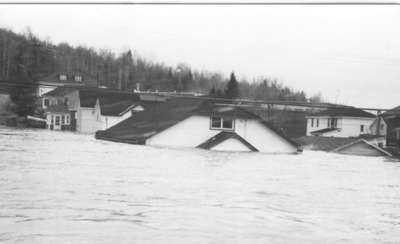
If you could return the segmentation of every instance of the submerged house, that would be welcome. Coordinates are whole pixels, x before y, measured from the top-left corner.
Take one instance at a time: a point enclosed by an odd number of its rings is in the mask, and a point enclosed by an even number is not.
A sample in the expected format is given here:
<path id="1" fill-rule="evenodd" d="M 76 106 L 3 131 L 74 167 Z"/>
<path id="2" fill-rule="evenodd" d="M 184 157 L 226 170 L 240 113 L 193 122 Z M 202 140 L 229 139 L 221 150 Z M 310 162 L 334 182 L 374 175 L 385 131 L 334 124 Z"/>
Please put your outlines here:
<path id="1" fill-rule="evenodd" d="M 379 115 L 373 122 L 370 127 L 371 133 L 378 136 L 384 136 L 386 139 L 386 145 L 391 147 L 395 147 L 400 148 L 400 106 L 394 108 Z"/>
<path id="2" fill-rule="evenodd" d="M 98 130 L 104 130 L 128 118 L 134 113 L 144 109 L 137 95 L 131 93 L 99 88 L 89 88 L 85 87 L 79 88 L 68 88 L 60 87 L 43 95 L 43 101 L 42 106 L 46 114 L 47 122 L 47 128 L 57 130 L 69 130 L 87 133 L 93 133 Z M 63 116 L 66 122 L 68 126 L 62 126 Z"/>
<path id="3" fill-rule="evenodd" d="M 376 117 L 374 114 L 367 112 L 357 108 L 351 107 L 344 107 L 340 108 L 333 108 L 318 112 L 308 116 L 306 116 L 307 122 L 307 129 L 306 136 L 342 137 L 357 137 L 366 134 L 370 134 L 370 125 L 372 124 Z"/>
<path id="4" fill-rule="evenodd" d="M 309 136 L 304 136 L 295 140 L 302 145 L 304 149 L 309 150 L 316 150 L 343 154 L 365 156 L 393 156 L 387 151 L 379 146 L 377 142 L 382 140 L 384 138 L 379 136 L 357 137 L 358 138 L 350 137 L 347 138 L 343 137 L 331 137 Z"/>
<path id="5" fill-rule="evenodd" d="M 140 112 L 126 120 L 106 130 L 96 132 L 96 138 L 106 140 L 129 143 L 171 147 L 186 147 L 199 148 L 224 151 L 255 151 L 271 153 L 296 153 L 302 151 L 299 145 L 269 123 L 253 113 L 242 108 L 232 106 L 225 104 L 218 104 L 200 99 L 180 97 L 182 98 L 171 98 L 164 102 L 157 105 L 150 109 Z"/>

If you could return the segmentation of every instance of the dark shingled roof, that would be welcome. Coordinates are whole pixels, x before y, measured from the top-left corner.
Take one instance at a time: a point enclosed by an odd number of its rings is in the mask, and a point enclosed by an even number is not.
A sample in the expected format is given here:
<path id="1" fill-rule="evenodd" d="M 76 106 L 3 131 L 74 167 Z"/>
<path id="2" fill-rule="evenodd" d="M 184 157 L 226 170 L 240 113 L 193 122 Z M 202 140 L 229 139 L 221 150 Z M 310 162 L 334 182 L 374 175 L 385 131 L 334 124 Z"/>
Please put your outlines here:
<path id="1" fill-rule="evenodd" d="M 210 149 L 224 141 L 230 138 L 233 138 L 238 140 L 251 150 L 257 152 L 258 150 L 252 145 L 240 136 L 234 132 L 229 132 L 223 131 L 212 137 L 205 142 L 201 144 L 198 146 L 197 147 L 205 149 Z"/>
<path id="2" fill-rule="evenodd" d="M 49 105 L 45 110 L 45 112 L 60 113 L 69 113 L 69 111 L 66 105 Z"/>
<path id="3" fill-rule="evenodd" d="M 360 117 L 373 118 L 377 117 L 373 114 L 354 107 L 345 107 L 341 108 L 333 108 L 325 110 L 309 115 L 310 116 L 324 116 L 343 117 L 341 116 L 350 117 Z"/>
<path id="4" fill-rule="evenodd" d="M 88 86 L 97 86 L 97 82 L 95 78 L 92 76 L 84 72 L 66 72 L 60 71 L 58 72 L 54 72 L 46 76 L 40 78 L 38 82 L 44 82 L 55 83 L 78 86 L 83 86 L 81 85 Z M 74 75 L 78 75 L 82 76 L 82 81 L 80 82 L 74 80 Z M 67 75 L 67 80 L 60 80 L 59 77 L 60 74 Z"/>
<path id="5" fill-rule="evenodd" d="M 383 117 L 393 115 L 400 115 L 400 106 L 398 106 L 394 108 L 387 111 L 382 114 Z"/>
<path id="6" fill-rule="evenodd" d="M 190 116 L 193 112 L 203 101 L 198 99 L 188 98 L 172 98 L 164 102 L 162 102 L 144 111 L 135 113 L 135 115 L 110 128 L 105 131 L 100 131 L 95 134 L 97 138 L 114 138 L 120 141 L 143 144 L 144 140 L 160 131 L 161 131 L 169 127 Z"/>
<path id="7" fill-rule="evenodd" d="M 337 148 L 359 140 L 359 138 L 347 138 L 331 137 L 309 136 L 304 136 L 302 137 L 296 139 L 296 140 L 299 144 L 308 149 L 313 150 L 331 151 Z"/>
<path id="8" fill-rule="evenodd" d="M 265 126 L 269 128 L 279 135 L 286 139 L 290 143 L 298 148 L 300 145 L 287 136 L 281 131 L 277 129 L 270 123 L 262 119 L 258 116 L 250 112 L 238 107 L 221 106 L 217 106 L 211 101 L 205 101 L 201 99 L 186 97 L 178 97 L 176 98 L 171 98 L 167 101 L 159 104 L 151 109 L 136 113 L 135 115 L 108 129 L 104 131 L 98 131 L 96 134 L 96 138 L 101 139 L 112 139 L 129 143 L 134 143 L 143 144 L 146 139 L 159 132 L 183 120 L 192 115 L 204 115 L 209 116 L 213 114 L 219 115 L 240 117 L 241 118 L 252 118 L 260 121 Z"/>
<path id="9" fill-rule="evenodd" d="M 64 96 L 73 91 L 78 90 L 75 88 L 61 87 L 57 87 L 57 88 L 48 92 L 44 94 L 43 95 L 43 96 L 47 96 L 58 97 Z"/>
<path id="10" fill-rule="evenodd" d="M 325 129 L 315 130 L 317 131 L 312 131 L 311 134 L 315 135 L 319 135 L 324 133 L 339 130 L 336 128 L 323 128 Z"/>

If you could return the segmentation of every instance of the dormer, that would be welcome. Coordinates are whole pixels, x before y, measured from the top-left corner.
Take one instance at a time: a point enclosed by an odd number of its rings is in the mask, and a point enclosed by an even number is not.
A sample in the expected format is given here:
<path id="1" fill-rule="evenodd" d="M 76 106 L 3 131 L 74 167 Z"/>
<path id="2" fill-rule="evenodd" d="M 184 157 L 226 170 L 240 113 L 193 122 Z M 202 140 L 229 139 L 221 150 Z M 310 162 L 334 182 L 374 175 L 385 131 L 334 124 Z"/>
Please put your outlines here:
<path id="1" fill-rule="evenodd" d="M 77 82 L 82 82 L 83 78 L 82 75 L 74 75 L 74 81 Z"/>
<path id="2" fill-rule="evenodd" d="M 67 79 L 67 75 L 65 74 L 59 74 L 59 76 L 58 76 L 60 81 L 66 81 Z"/>

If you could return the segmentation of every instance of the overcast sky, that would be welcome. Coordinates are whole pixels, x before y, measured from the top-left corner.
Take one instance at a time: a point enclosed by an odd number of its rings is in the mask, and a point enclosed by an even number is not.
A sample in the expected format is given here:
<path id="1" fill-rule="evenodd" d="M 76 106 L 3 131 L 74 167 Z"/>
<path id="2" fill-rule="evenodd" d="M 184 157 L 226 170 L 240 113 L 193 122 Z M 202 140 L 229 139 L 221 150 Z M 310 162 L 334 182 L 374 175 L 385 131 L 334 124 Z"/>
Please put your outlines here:
<path id="1" fill-rule="evenodd" d="M 9 28 L 18 32 L 29 26 L 33 32 L 42 38 L 48 38 L 56 43 L 67 42 L 73 45 L 84 45 L 99 48 L 109 48 L 117 52 L 129 48 L 136 50 L 142 56 L 173 66 L 181 62 L 185 62 L 195 69 L 223 72 L 227 77 L 234 70 L 238 77 L 252 78 L 263 75 L 278 79 L 291 88 L 304 90 L 309 95 L 321 92 L 328 101 L 357 106 L 389 108 L 400 105 L 400 6 L 267 6 L 163 6 L 113 5 L 0 5 L 0 26 Z"/>

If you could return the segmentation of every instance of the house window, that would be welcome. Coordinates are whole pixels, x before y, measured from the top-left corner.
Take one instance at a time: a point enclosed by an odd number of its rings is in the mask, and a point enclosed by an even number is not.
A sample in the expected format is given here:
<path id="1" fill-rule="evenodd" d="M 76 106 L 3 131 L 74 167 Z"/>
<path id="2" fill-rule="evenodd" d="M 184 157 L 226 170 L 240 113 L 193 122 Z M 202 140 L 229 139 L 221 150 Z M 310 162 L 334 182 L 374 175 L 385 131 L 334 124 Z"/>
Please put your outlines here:
<path id="1" fill-rule="evenodd" d="M 233 130 L 234 126 L 234 122 L 232 118 L 225 118 L 219 117 L 213 116 L 215 117 L 211 117 L 211 129 L 216 129 L 229 130 Z"/>
<path id="2" fill-rule="evenodd" d="M 59 76 L 59 80 L 62 81 L 66 81 L 67 79 L 67 75 L 63 74 L 60 74 Z"/>
<path id="3" fill-rule="evenodd" d="M 330 118 L 332 119 L 328 119 L 328 127 L 331 128 L 337 128 L 337 118 Z"/>
<path id="4" fill-rule="evenodd" d="M 311 121 L 311 127 L 314 127 L 314 118 L 312 118 Z"/>
<path id="5" fill-rule="evenodd" d="M 80 75 L 75 75 L 74 78 L 75 81 L 78 82 L 82 82 L 82 76 Z"/>
<path id="6" fill-rule="evenodd" d="M 55 116 L 55 125 L 60 125 L 60 116 Z"/>
<path id="7" fill-rule="evenodd" d="M 51 124 L 54 124 L 54 117 L 55 116 L 51 115 Z"/>
<path id="8" fill-rule="evenodd" d="M 70 123 L 70 116 L 68 115 L 66 115 L 66 124 L 69 125 Z"/>
<path id="9" fill-rule="evenodd" d="M 360 125 L 360 132 L 364 132 L 364 125 Z"/>
<path id="10" fill-rule="evenodd" d="M 64 105 L 68 105 L 68 98 L 66 96 L 64 99 Z"/>
<path id="11" fill-rule="evenodd" d="M 65 124 L 65 116 L 63 114 L 61 117 L 61 124 Z"/>
<path id="12" fill-rule="evenodd" d="M 48 99 L 44 99 L 44 106 L 49 106 L 49 100 Z"/>
<path id="13" fill-rule="evenodd" d="M 319 119 L 316 119 L 316 127 L 319 127 Z"/>
<path id="14" fill-rule="evenodd" d="M 221 122 L 221 118 L 219 117 L 212 117 L 211 120 L 211 128 L 220 128 L 222 127 L 221 124 L 222 126 Z"/>

